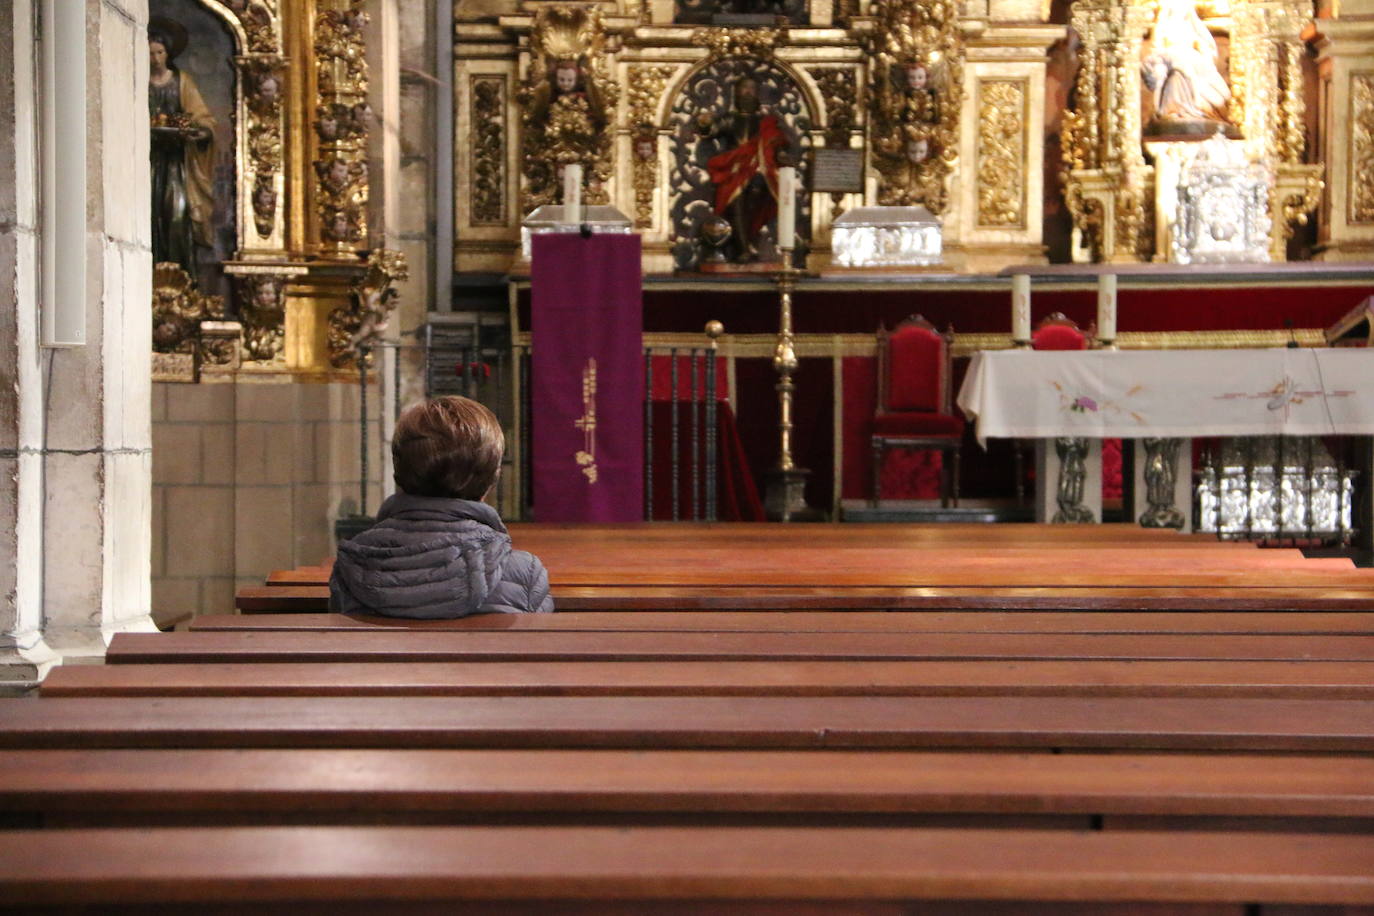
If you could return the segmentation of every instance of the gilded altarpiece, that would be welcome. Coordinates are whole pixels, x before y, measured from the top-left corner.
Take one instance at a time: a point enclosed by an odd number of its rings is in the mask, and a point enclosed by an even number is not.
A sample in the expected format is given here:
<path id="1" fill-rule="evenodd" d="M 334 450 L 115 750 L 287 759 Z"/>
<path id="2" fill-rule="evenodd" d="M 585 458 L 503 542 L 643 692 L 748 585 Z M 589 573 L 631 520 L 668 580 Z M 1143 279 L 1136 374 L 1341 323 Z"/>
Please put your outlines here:
<path id="1" fill-rule="evenodd" d="M 1321 205 L 1317 258 L 1334 261 L 1369 260 L 1374 257 L 1374 0 L 1346 0 L 1315 21 L 1312 36 L 1317 53 L 1320 108 L 1318 117 L 1321 158 L 1328 165 L 1327 190 Z"/>
<path id="2" fill-rule="evenodd" d="M 328 380 L 354 363 L 358 331 L 384 325 L 378 303 L 394 308 L 390 295 L 377 295 L 378 277 L 403 277 L 404 264 L 397 254 L 374 251 L 369 230 L 369 138 L 373 121 L 368 82 L 368 38 L 371 33 L 367 0 L 157 0 L 158 23 L 150 24 L 150 50 L 182 52 L 188 42 L 185 25 L 212 15 L 231 38 L 232 101 L 206 115 L 233 138 L 232 153 L 214 175 L 213 218 L 234 245 L 214 269 L 227 280 L 222 305 L 205 281 L 169 264 L 155 273 L 155 375 L 164 380 L 191 381 L 202 373 L 287 375 Z M 203 141 L 178 119 L 154 120 L 153 129 Z"/>
<path id="3" fill-rule="evenodd" d="M 560 165 L 575 162 L 583 166 L 585 203 L 609 202 L 627 216 L 643 238 L 648 272 L 695 271 L 724 231 L 712 225 L 710 160 L 728 149 L 717 129 L 723 117 L 738 109 L 739 85 L 749 81 L 763 117 L 777 122 L 782 165 L 795 156 L 803 188 L 809 186 L 813 151 L 826 147 L 858 151 L 855 188 L 801 195 L 797 238 L 811 269 L 828 269 L 831 222 L 849 208 L 884 203 L 923 203 L 942 218 L 947 267 L 975 271 L 1041 260 L 1045 52 L 1065 28 L 1043 23 L 1040 5 L 1011 0 L 975 5 L 888 0 L 859 5 L 813 1 L 788 16 L 744 23 L 731 5 L 607 2 L 599 5 L 523 0 L 511 15 L 455 22 L 455 259 L 459 272 L 518 270 L 520 223 L 537 205 L 561 201 Z M 777 230 L 767 219 L 755 235 L 719 246 L 733 258 L 768 263 Z"/>
<path id="4" fill-rule="evenodd" d="M 1074 0 L 1069 21 L 1079 40 L 1079 68 L 1069 111 L 1065 112 L 1062 140 L 1065 197 L 1079 238 L 1075 259 L 1109 262 L 1167 261 L 1177 176 L 1195 142 L 1217 132 L 1241 144 L 1245 158 L 1266 168 L 1270 178 L 1269 211 L 1272 221 L 1269 260 L 1286 261 L 1288 240 L 1321 201 L 1324 169 L 1307 145 L 1304 61 L 1307 53 L 1303 36 L 1309 9 L 1298 0 L 1238 0 L 1228 5 L 1172 0 Z M 1189 135 L 1153 128 L 1154 107 L 1186 96 L 1190 105 L 1204 106 L 1207 79 L 1217 86 L 1215 107 L 1194 119 L 1204 127 Z M 1186 55 L 1160 37 L 1166 15 L 1185 16 L 1203 36 L 1192 39 Z M 1169 88 L 1193 82 L 1186 90 Z"/>

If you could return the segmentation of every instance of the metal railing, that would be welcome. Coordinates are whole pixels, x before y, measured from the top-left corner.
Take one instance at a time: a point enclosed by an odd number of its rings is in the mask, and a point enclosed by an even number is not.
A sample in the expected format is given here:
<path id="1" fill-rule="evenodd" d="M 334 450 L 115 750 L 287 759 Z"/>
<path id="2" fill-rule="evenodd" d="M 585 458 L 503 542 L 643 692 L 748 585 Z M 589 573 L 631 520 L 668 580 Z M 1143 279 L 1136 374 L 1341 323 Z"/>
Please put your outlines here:
<path id="1" fill-rule="evenodd" d="M 647 346 L 642 347 L 644 379 L 643 438 L 644 520 L 718 521 L 719 514 L 719 431 L 720 371 L 722 367 L 715 343 L 722 330 L 717 327 L 706 346 Z M 531 396 L 531 344 L 516 344 L 513 349 L 518 371 L 518 390 L 516 468 L 519 481 L 515 516 L 522 518 L 537 517 L 537 508 L 532 504 L 531 419 L 536 408 Z M 668 474 L 668 497 L 666 501 L 655 501 L 656 475 Z M 655 398 L 655 379 L 663 380 L 665 372 L 667 381 L 667 397 Z M 666 438 L 667 461 L 655 461 L 655 456 L 663 452 Z"/>

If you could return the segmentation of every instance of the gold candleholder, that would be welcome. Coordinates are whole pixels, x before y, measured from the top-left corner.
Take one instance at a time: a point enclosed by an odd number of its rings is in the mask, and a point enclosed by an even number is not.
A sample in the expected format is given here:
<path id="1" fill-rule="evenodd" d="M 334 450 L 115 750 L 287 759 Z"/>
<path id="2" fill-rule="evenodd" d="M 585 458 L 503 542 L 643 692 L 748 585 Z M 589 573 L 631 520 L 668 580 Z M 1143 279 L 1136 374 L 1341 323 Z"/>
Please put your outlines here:
<path id="1" fill-rule="evenodd" d="M 793 405 L 795 390 L 793 375 L 798 368 L 793 327 L 792 298 L 798 272 L 792 265 L 792 248 L 781 248 L 782 265 L 777 275 L 780 301 L 779 331 L 772 362 L 778 377 L 776 387 L 779 397 L 779 454 L 777 463 L 766 476 L 765 508 L 768 519 L 778 521 L 824 521 L 824 514 L 806 504 L 804 491 L 809 470 L 797 466 L 792 455 Z"/>

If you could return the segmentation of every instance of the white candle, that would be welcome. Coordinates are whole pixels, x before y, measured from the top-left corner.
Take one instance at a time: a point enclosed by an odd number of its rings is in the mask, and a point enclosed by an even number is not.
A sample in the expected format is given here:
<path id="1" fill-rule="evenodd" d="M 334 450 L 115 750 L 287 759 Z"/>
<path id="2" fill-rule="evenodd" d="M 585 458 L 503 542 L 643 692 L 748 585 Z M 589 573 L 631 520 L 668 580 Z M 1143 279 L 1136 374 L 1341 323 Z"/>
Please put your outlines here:
<path id="1" fill-rule="evenodd" d="M 1116 336 L 1117 314 L 1117 276 L 1113 273 L 1103 273 L 1098 276 L 1097 297 L 1097 314 L 1098 338 L 1105 341 L 1114 340 Z"/>
<path id="2" fill-rule="evenodd" d="M 789 250 L 795 247 L 796 200 L 797 187 L 795 167 L 779 167 L 778 174 L 778 248 Z"/>
<path id="3" fill-rule="evenodd" d="M 564 166 L 563 183 L 564 219 L 566 223 L 575 224 L 581 221 L 582 165 L 577 163 L 571 163 Z"/>
<path id="4" fill-rule="evenodd" d="M 1012 279 L 1012 338 L 1016 341 L 1029 341 L 1031 336 L 1030 283 L 1030 276 L 1026 274 L 1015 274 Z"/>

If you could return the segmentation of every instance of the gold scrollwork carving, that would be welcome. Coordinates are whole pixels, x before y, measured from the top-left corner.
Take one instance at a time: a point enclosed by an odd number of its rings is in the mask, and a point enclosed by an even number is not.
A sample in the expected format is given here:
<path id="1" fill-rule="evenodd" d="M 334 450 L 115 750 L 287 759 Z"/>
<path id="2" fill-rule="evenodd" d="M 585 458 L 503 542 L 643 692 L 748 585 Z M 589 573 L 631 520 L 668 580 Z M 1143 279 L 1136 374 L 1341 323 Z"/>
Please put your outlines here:
<path id="1" fill-rule="evenodd" d="M 506 138 L 505 121 L 507 87 L 505 75 L 473 75 L 470 86 L 473 143 L 470 182 L 472 223 L 476 225 L 503 226 L 507 224 Z"/>
<path id="2" fill-rule="evenodd" d="M 857 124 L 855 105 L 858 97 L 856 72 L 852 69 L 843 67 L 814 68 L 810 72 L 822 96 L 826 114 L 825 138 L 826 146 L 848 148 L 851 133 Z"/>
<path id="3" fill-rule="evenodd" d="M 178 264 L 166 262 L 155 264 L 153 282 L 153 323 L 152 340 L 154 353 L 192 353 L 196 350 L 200 333 L 200 322 L 222 316 L 224 309 L 223 297 L 203 294 L 196 287 L 190 276 Z"/>
<path id="4" fill-rule="evenodd" d="M 273 235 L 278 211 L 278 176 L 282 169 L 282 106 L 286 91 L 286 71 L 288 64 L 281 54 L 279 11 L 277 0 L 224 0 L 225 5 L 238 18 L 246 39 L 245 53 L 235 58 L 248 117 L 245 127 L 247 140 L 247 161 L 239 163 L 243 177 L 251 176 L 253 189 L 250 201 L 254 227 L 260 239 L 268 239 Z"/>
<path id="5" fill-rule="evenodd" d="M 522 169 L 525 179 L 524 212 L 561 200 L 561 167 L 570 164 L 581 164 L 586 188 L 584 199 L 593 205 L 609 202 L 608 185 L 612 172 L 610 114 L 616 110 L 619 89 L 608 73 L 607 35 L 599 8 L 559 4 L 540 7 L 530 33 L 531 62 L 518 95 L 522 110 Z"/>
<path id="6" fill-rule="evenodd" d="M 916 0 L 878 0 L 875 15 L 877 25 L 868 43 L 873 75 L 869 95 L 872 157 L 880 177 L 878 197 L 880 205 L 923 205 L 937 215 L 947 208 L 946 180 L 958 155 L 958 128 L 962 94 L 964 52 L 956 9 L 944 0 L 927 3 Z"/>
<path id="7" fill-rule="evenodd" d="M 271 237 L 274 228 L 278 201 L 276 177 L 283 164 L 281 118 L 287 62 L 276 53 L 236 58 L 245 88 L 246 103 L 250 116 L 247 128 L 249 171 L 253 178 L 252 206 L 255 229 L 261 238 Z"/>
<path id="8" fill-rule="evenodd" d="M 1142 146 L 1140 61 L 1143 39 L 1153 19 L 1154 6 L 1141 0 L 1077 0 L 1072 7 L 1070 22 L 1082 43 L 1072 109 L 1064 113 L 1061 146 L 1065 199 L 1076 229 L 1095 260 L 1149 259 L 1153 245 L 1153 199 L 1150 193 L 1152 168 L 1144 161 Z"/>
<path id="9" fill-rule="evenodd" d="M 243 324 L 243 352 L 248 360 L 263 362 L 279 361 L 283 356 L 284 338 L 286 277 L 277 274 L 253 273 L 239 277 L 239 314 Z"/>
<path id="10" fill-rule="evenodd" d="M 1100 126 L 1101 114 L 1097 94 L 1097 87 L 1101 77 L 1099 70 L 1099 50 L 1095 47 L 1085 46 L 1080 54 L 1080 66 L 1076 82 L 1077 108 L 1064 111 L 1061 132 L 1061 148 L 1064 165 L 1069 170 L 1096 169 L 1100 164 Z M 1086 23 L 1076 22 L 1077 27 L 1082 28 Z"/>
<path id="11" fill-rule="evenodd" d="M 1118 251 L 1131 253 L 1141 260 L 1148 260 L 1152 238 L 1152 230 L 1153 207 L 1147 205 L 1150 198 L 1145 188 L 1136 186 L 1128 178 L 1117 185 L 1113 213 L 1115 222 L 1114 229 Z"/>
<path id="12" fill-rule="evenodd" d="M 751 29 L 701 28 L 692 31 L 691 40 L 693 45 L 707 48 L 711 59 L 730 57 L 753 57 L 768 59 L 773 58 L 775 49 L 781 42 L 785 34 L 779 30 L 770 28 Z"/>
<path id="13" fill-rule="evenodd" d="M 249 50 L 255 53 L 274 53 L 280 50 L 276 23 L 277 17 L 277 4 L 275 0 L 224 0 L 225 5 L 237 16 L 244 30 Z"/>
<path id="14" fill-rule="evenodd" d="M 1353 223 L 1374 223 L 1374 72 L 1353 73 L 1350 85 L 1351 111 L 1349 198 L 1349 221 Z"/>
<path id="15" fill-rule="evenodd" d="M 977 198 L 977 219 L 979 227 L 996 228 L 1023 228 L 1026 222 L 1026 177 L 1025 172 L 1027 87 L 1024 79 L 990 79 L 979 82 L 979 128 L 976 151 Z"/>
<path id="16" fill-rule="evenodd" d="M 1306 225 L 1310 214 L 1319 205 L 1325 184 L 1321 176 L 1321 166 L 1298 166 L 1306 170 L 1302 190 L 1288 193 L 1282 201 L 1281 237 L 1285 240 L 1293 236 L 1296 226 Z M 1370 214 L 1374 218 L 1374 210 Z"/>
<path id="17" fill-rule="evenodd" d="M 408 278 L 408 266 L 403 253 L 387 249 L 376 249 L 369 256 L 366 271 L 352 286 L 350 305 L 332 310 L 328 318 L 327 347 L 330 362 L 336 369 L 356 365 L 360 354 L 369 367 L 373 361 L 371 347 L 378 341 L 397 305 L 395 283 Z"/>
<path id="18" fill-rule="evenodd" d="M 1065 201 L 1075 226 L 1079 231 L 1083 246 L 1088 249 L 1094 261 L 1100 261 L 1102 257 L 1102 236 L 1104 225 L 1104 216 L 1102 202 L 1095 198 L 1084 195 L 1080 183 L 1066 183 Z"/>
<path id="19" fill-rule="evenodd" d="M 370 19 L 363 7 L 365 0 L 322 0 L 317 14 L 314 46 L 318 95 L 314 126 L 318 139 L 316 167 L 316 207 L 323 252 L 347 259 L 357 256 L 357 245 L 367 237 L 366 212 L 369 190 L 366 156 L 367 137 L 373 116 L 367 102 L 368 76 L 363 33 Z"/>
<path id="20" fill-rule="evenodd" d="M 659 169 L 656 118 L 658 106 L 668 82 L 676 71 L 675 66 L 635 66 L 630 68 L 628 82 L 632 139 L 633 185 L 635 193 L 635 224 L 637 228 L 649 228 L 652 223 L 654 193 L 658 185 Z"/>

